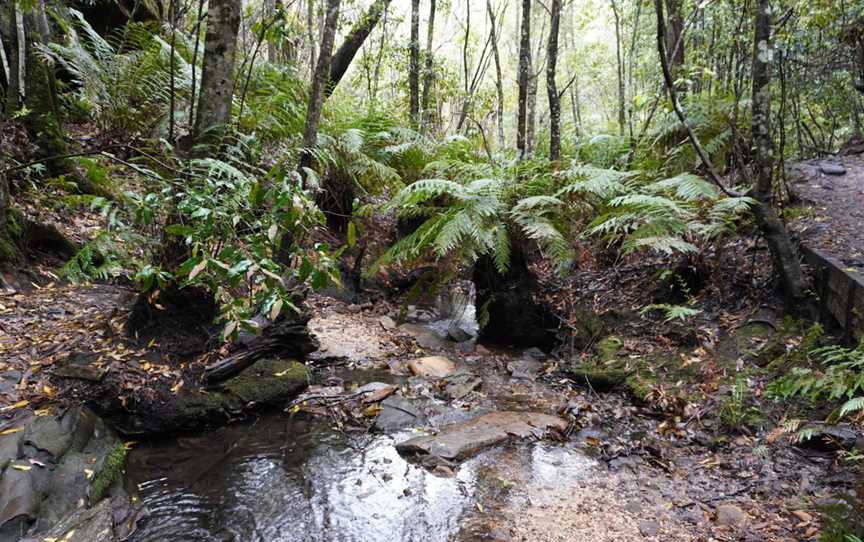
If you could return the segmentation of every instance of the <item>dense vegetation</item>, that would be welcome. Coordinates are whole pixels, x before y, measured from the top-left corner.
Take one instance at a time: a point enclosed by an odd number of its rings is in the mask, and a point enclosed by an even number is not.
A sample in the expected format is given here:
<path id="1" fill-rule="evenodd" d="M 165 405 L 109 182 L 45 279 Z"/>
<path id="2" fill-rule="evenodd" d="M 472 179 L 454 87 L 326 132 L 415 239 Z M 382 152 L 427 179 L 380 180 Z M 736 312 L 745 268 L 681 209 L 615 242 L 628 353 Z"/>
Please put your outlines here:
<path id="1" fill-rule="evenodd" d="M 338 285 L 356 290 L 426 264 L 438 270 L 426 288 L 489 266 L 503 282 L 540 269 L 561 280 L 590 265 L 612 267 L 634 256 L 655 258 L 659 281 L 671 282 L 679 294 L 643 307 L 643 315 L 661 308 L 666 321 L 684 321 L 700 313 L 697 289 L 719 273 L 732 239 L 764 237 L 774 265 L 775 287 L 795 316 L 808 316 L 808 285 L 785 225 L 790 197 L 786 164 L 860 143 L 864 81 L 864 6 L 830 0 L 746 0 L 742 1 L 640 0 L 429 2 L 274 0 L 15 0 L 0 7 L 3 106 L 0 139 L 0 262 L 9 287 L 18 286 L 37 255 L 52 252 L 63 257 L 58 278 L 73 281 L 127 281 L 136 285 L 142 306 L 158 307 L 176 291 L 192 291 L 216 306 L 223 341 L 260 327 L 260 314 L 271 320 L 300 314 L 305 291 Z M 864 410 L 864 348 L 828 346 L 816 339 L 769 390 L 777 398 L 799 397 L 829 406 L 835 420 Z M 68 218 L 98 211 L 101 222 L 72 241 L 39 219 L 51 214 Z M 482 320 L 495 326 L 492 291 L 479 306 Z"/>

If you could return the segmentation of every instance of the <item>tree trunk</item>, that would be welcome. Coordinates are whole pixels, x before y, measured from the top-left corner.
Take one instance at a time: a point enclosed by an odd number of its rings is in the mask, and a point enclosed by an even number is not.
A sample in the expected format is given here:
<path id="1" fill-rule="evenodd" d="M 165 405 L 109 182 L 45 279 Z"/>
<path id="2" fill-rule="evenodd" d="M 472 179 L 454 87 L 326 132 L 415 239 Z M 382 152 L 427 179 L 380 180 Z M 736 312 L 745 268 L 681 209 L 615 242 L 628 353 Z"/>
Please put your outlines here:
<path id="1" fill-rule="evenodd" d="M 340 0 L 328 0 L 323 35 L 318 56 L 318 62 L 314 75 L 310 92 L 303 136 L 303 150 L 300 161 L 301 174 L 305 178 L 302 169 L 312 167 L 312 155 L 311 150 L 316 146 L 318 129 L 324 100 L 325 88 L 328 83 L 328 75 L 331 71 L 331 55 L 338 23 Z"/>
<path id="2" fill-rule="evenodd" d="M 434 65 L 433 48 L 434 26 L 436 11 L 436 0 L 430 0 L 430 4 L 429 19 L 427 25 L 427 35 L 426 52 L 425 56 L 423 85 L 421 102 L 422 118 L 421 132 L 426 132 L 431 119 L 429 103 L 434 76 Z"/>
<path id="3" fill-rule="evenodd" d="M 20 261 L 21 255 L 18 245 L 10 230 L 10 208 L 11 204 L 8 181 L 5 174 L 0 173 L 0 272 L 7 269 Z M 0 274 L 0 286 L 3 286 L 3 278 Z"/>
<path id="4" fill-rule="evenodd" d="M 685 60 L 684 27 L 683 6 L 683 0 L 665 0 L 668 13 L 668 20 L 666 38 L 667 61 L 669 62 L 670 69 L 674 77 L 680 76 Z"/>
<path id="5" fill-rule="evenodd" d="M 412 127 L 416 130 L 419 126 L 419 110 L 420 108 L 419 95 L 420 62 L 419 57 L 419 0 L 411 0 L 411 22 L 409 52 L 409 114 Z"/>
<path id="6" fill-rule="evenodd" d="M 526 133 L 525 131 L 526 152 L 528 156 L 532 155 L 535 149 L 536 138 L 537 102 L 538 83 L 539 79 L 539 73 L 532 72 L 529 79 L 527 102 Z M 528 65 L 532 67 L 533 62 Z"/>
<path id="7" fill-rule="evenodd" d="M 496 72 L 496 86 L 497 100 L 496 107 L 498 134 L 498 142 L 499 148 L 505 147 L 504 120 L 504 105 L 503 82 L 499 50 L 498 47 L 498 35 L 496 29 L 496 18 L 491 5 L 491 0 L 487 0 L 486 5 L 490 23 L 491 41 L 493 56 Z"/>
<path id="8" fill-rule="evenodd" d="M 272 21 L 277 15 L 277 9 L 276 0 L 265 0 L 265 21 Z M 273 39 L 267 39 L 267 59 L 270 64 L 275 64 L 277 61 L 277 45 Z"/>
<path id="9" fill-rule="evenodd" d="M 210 142 L 218 140 L 218 135 L 230 122 L 235 74 L 235 55 L 242 10 L 242 0 L 210 0 L 207 18 L 207 26 L 202 64 L 201 88 L 198 102 L 195 135 L 199 141 Z"/>
<path id="10" fill-rule="evenodd" d="M 625 105 L 626 99 L 625 94 L 624 67 L 623 63 L 621 27 L 622 27 L 621 17 L 616 0 L 610 0 L 614 17 L 616 48 L 617 74 L 618 92 L 618 117 L 619 135 L 623 137 L 625 130 Z"/>
<path id="11" fill-rule="evenodd" d="M 754 212 L 772 253 L 785 295 L 787 306 L 792 310 L 803 299 L 806 285 L 798 257 L 785 228 L 772 204 L 773 196 L 773 143 L 771 131 L 771 98 L 770 89 L 773 52 L 771 41 L 771 9 L 769 0 L 757 0 L 754 21 L 754 40 L 752 78 L 752 146 L 755 151 L 754 167 L 756 176 L 754 196 L 759 201 Z"/>
<path id="12" fill-rule="evenodd" d="M 550 131 L 549 158 L 552 163 L 557 162 L 560 157 L 560 99 L 555 80 L 556 74 L 561 5 L 561 0 L 552 0 L 550 15 L 550 32 L 548 40 L 546 76 L 547 93 L 550 115 Z"/>
<path id="13" fill-rule="evenodd" d="M 25 43 L 24 54 L 19 59 L 19 71 L 23 66 L 25 75 L 23 90 L 24 104 L 29 112 L 23 119 L 23 124 L 32 138 L 36 143 L 43 157 L 51 157 L 46 163 L 49 174 L 56 177 L 65 176 L 77 186 L 80 193 L 100 193 L 99 189 L 80 175 L 73 160 L 65 156 L 70 152 L 64 135 L 59 112 L 56 81 L 53 66 L 42 61 L 38 54 L 38 45 L 50 42 L 50 36 L 44 1 L 39 0 L 25 14 L 18 10 L 18 35 L 19 53 Z"/>
<path id="14" fill-rule="evenodd" d="M 530 53 L 531 0 L 522 0 L 522 14 L 519 51 L 518 88 L 517 138 L 517 147 L 519 158 L 523 159 L 526 155 L 527 149 L 526 138 L 528 95 L 529 91 Z"/>
<path id="15" fill-rule="evenodd" d="M 357 21 L 336 52 L 332 54 L 332 61 L 329 66 L 329 74 L 324 91 L 325 98 L 330 96 L 345 74 L 357 52 L 376 25 L 389 5 L 391 0 L 375 0 L 366 13 Z M 328 15 L 329 13 L 330 5 L 328 1 Z M 331 54 L 328 50 L 328 60 Z"/>

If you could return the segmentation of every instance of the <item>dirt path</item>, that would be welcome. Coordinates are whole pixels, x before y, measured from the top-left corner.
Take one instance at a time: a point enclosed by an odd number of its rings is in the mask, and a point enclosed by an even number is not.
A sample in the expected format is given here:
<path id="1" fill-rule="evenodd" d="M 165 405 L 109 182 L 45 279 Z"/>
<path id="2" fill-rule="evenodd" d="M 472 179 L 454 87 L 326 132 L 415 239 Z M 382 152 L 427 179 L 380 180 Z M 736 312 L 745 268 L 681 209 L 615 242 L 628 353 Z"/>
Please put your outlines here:
<path id="1" fill-rule="evenodd" d="M 796 164 L 792 169 L 794 173 L 792 190 L 804 201 L 804 214 L 791 222 L 804 243 L 813 248 L 822 250 L 839 259 L 852 268 L 864 269 L 864 155 L 859 154 L 828 159 L 812 160 Z"/>

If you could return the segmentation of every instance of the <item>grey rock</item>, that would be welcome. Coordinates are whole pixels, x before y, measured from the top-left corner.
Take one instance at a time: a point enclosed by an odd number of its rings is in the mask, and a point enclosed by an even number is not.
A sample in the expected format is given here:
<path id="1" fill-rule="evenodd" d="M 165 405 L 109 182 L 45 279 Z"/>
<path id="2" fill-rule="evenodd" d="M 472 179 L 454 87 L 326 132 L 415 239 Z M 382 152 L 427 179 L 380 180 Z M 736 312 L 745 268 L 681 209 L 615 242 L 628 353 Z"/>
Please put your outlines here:
<path id="1" fill-rule="evenodd" d="M 513 361 L 507 364 L 507 368 L 510 373 L 512 378 L 534 380 L 538 377 L 542 369 L 542 364 L 535 358 L 526 356 L 521 359 Z"/>
<path id="2" fill-rule="evenodd" d="M 658 535 L 660 531 L 660 525 L 658 521 L 652 520 L 640 520 L 638 526 L 640 532 L 643 536 L 648 537 L 653 537 Z"/>
<path id="3" fill-rule="evenodd" d="M 458 400 L 463 398 L 473 391 L 479 389 L 482 384 L 482 380 L 478 377 L 469 373 L 461 373 L 446 378 L 444 385 L 444 394 L 452 400 Z"/>
<path id="4" fill-rule="evenodd" d="M 749 521 L 749 517 L 739 506 L 732 504 L 724 504 L 719 506 L 718 506 L 715 512 L 715 521 L 718 526 L 737 527 L 744 527 Z"/>
<path id="5" fill-rule="evenodd" d="M 559 417 L 541 413 L 504 411 L 488 413 L 444 428 L 436 435 L 417 437 L 396 445 L 397 452 L 410 459 L 418 460 L 425 465 L 454 463 L 468 458 L 487 448 L 504 442 L 511 438 L 524 439 L 531 437 L 539 438 L 551 431 L 563 432 L 568 424 Z"/>
<path id="6" fill-rule="evenodd" d="M 839 164 L 830 162 L 822 162 L 819 167 L 820 171 L 824 174 L 828 175 L 837 176 L 845 175 L 847 171 L 845 167 Z"/>
<path id="7" fill-rule="evenodd" d="M 0 393 L 3 393 L 11 391 L 17 386 L 20 381 L 22 374 L 18 371 L 7 371 L 0 374 Z"/>
<path id="8" fill-rule="evenodd" d="M 461 327 L 456 325 L 451 325 L 448 329 L 448 338 L 458 343 L 468 341 L 474 337 Z"/>
<path id="9" fill-rule="evenodd" d="M 536 347 L 532 347 L 522 351 L 523 355 L 538 361 L 542 361 L 546 359 L 546 354 L 540 349 Z"/>
<path id="10" fill-rule="evenodd" d="M 379 322 L 383 329 L 390 331 L 396 329 L 397 325 L 396 321 L 391 317 L 387 315 L 380 317 Z"/>
<path id="11" fill-rule="evenodd" d="M 399 396 L 391 396 L 380 403 L 381 410 L 375 420 L 374 427 L 381 431 L 390 431 L 425 425 L 427 422 L 425 415 L 412 403 L 403 397 Z"/>

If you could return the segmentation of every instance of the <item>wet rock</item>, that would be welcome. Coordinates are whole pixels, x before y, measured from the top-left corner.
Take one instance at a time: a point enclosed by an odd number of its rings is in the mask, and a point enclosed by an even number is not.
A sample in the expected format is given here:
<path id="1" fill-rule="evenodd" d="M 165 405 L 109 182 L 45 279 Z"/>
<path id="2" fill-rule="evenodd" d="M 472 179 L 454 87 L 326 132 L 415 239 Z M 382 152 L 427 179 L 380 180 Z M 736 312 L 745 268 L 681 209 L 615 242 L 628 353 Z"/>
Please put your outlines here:
<path id="1" fill-rule="evenodd" d="M 460 326 L 450 326 L 448 329 L 448 338 L 455 342 L 460 343 L 468 341 L 474 337 Z"/>
<path id="2" fill-rule="evenodd" d="M 452 344 L 451 342 L 426 326 L 415 324 L 402 324 L 398 329 L 402 332 L 406 333 L 412 336 L 420 347 L 429 350 L 441 350 L 445 349 Z"/>
<path id="3" fill-rule="evenodd" d="M 504 411 L 490 413 L 478 416 L 466 421 L 445 427 L 437 435 L 417 437 L 396 445 L 397 452 L 411 459 L 415 459 L 428 466 L 436 462 L 447 465 L 466 459 L 489 447 L 499 444 L 511 438 L 524 439 L 530 437 L 541 438 L 551 431 L 565 431 L 567 423 L 559 417 L 541 413 Z"/>
<path id="4" fill-rule="evenodd" d="M 741 508 L 733 504 L 724 504 L 719 506 L 718 506 L 715 512 L 715 521 L 718 526 L 737 527 L 743 527 L 749 522 L 749 516 Z"/>
<path id="5" fill-rule="evenodd" d="M 820 171 L 825 175 L 840 176 L 845 175 L 847 171 L 845 167 L 839 164 L 830 162 L 822 162 L 819 167 Z"/>
<path id="6" fill-rule="evenodd" d="M 381 431 L 390 431 L 425 425 L 427 422 L 425 415 L 412 403 L 406 399 L 400 396 L 391 396 L 380 403 L 381 410 L 375 420 L 374 427 Z"/>
<path id="7" fill-rule="evenodd" d="M 0 437 L 0 460 L 7 465 L 0 476 L 0 541 L 59 539 L 74 541 L 114 541 L 126 537 L 135 524 L 128 519 L 138 514 L 138 508 L 123 490 L 120 480 L 126 451 L 122 443 L 94 413 L 76 406 L 58 415 L 19 417 L 13 424 L 22 431 Z M 90 518 L 70 521 L 74 516 Z M 80 531 L 69 535 L 72 530 Z"/>
<path id="8" fill-rule="evenodd" d="M 451 375 L 456 371 L 456 364 L 449 359 L 443 356 L 429 356 L 410 361 L 407 365 L 414 375 L 420 376 L 426 378 L 444 378 Z"/>
<path id="9" fill-rule="evenodd" d="M 799 440 L 795 443 L 802 448 L 824 452 L 831 452 L 841 450 L 864 450 L 864 436 L 852 426 L 848 424 L 829 425 L 822 423 L 811 423 L 803 428 L 802 432 L 812 432 L 811 438 Z"/>
<path id="10" fill-rule="evenodd" d="M 380 382 L 371 382 L 357 388 L 353 393 L 362 394 L 362 402 L 367 404 L 379 402 L 385 399 L 394 393 L 398 389 L 396 386 Z"/>
<path id="11" fill-rule="evenodd" d="M 482 384 L 482 379 L 470 373 L 464 373 L 448 376 L 444 382 L 443 392 L 450 400 L 458 400 L 463 398 L 473 391 L 479 389 Z"/>
<path id="12" fill-rule="evenodd" d="M 383 316 L 378 320 L 383 329 L 390 331 L 397 329 L 397 323 L 392 317 L 388 316 Z"/>

